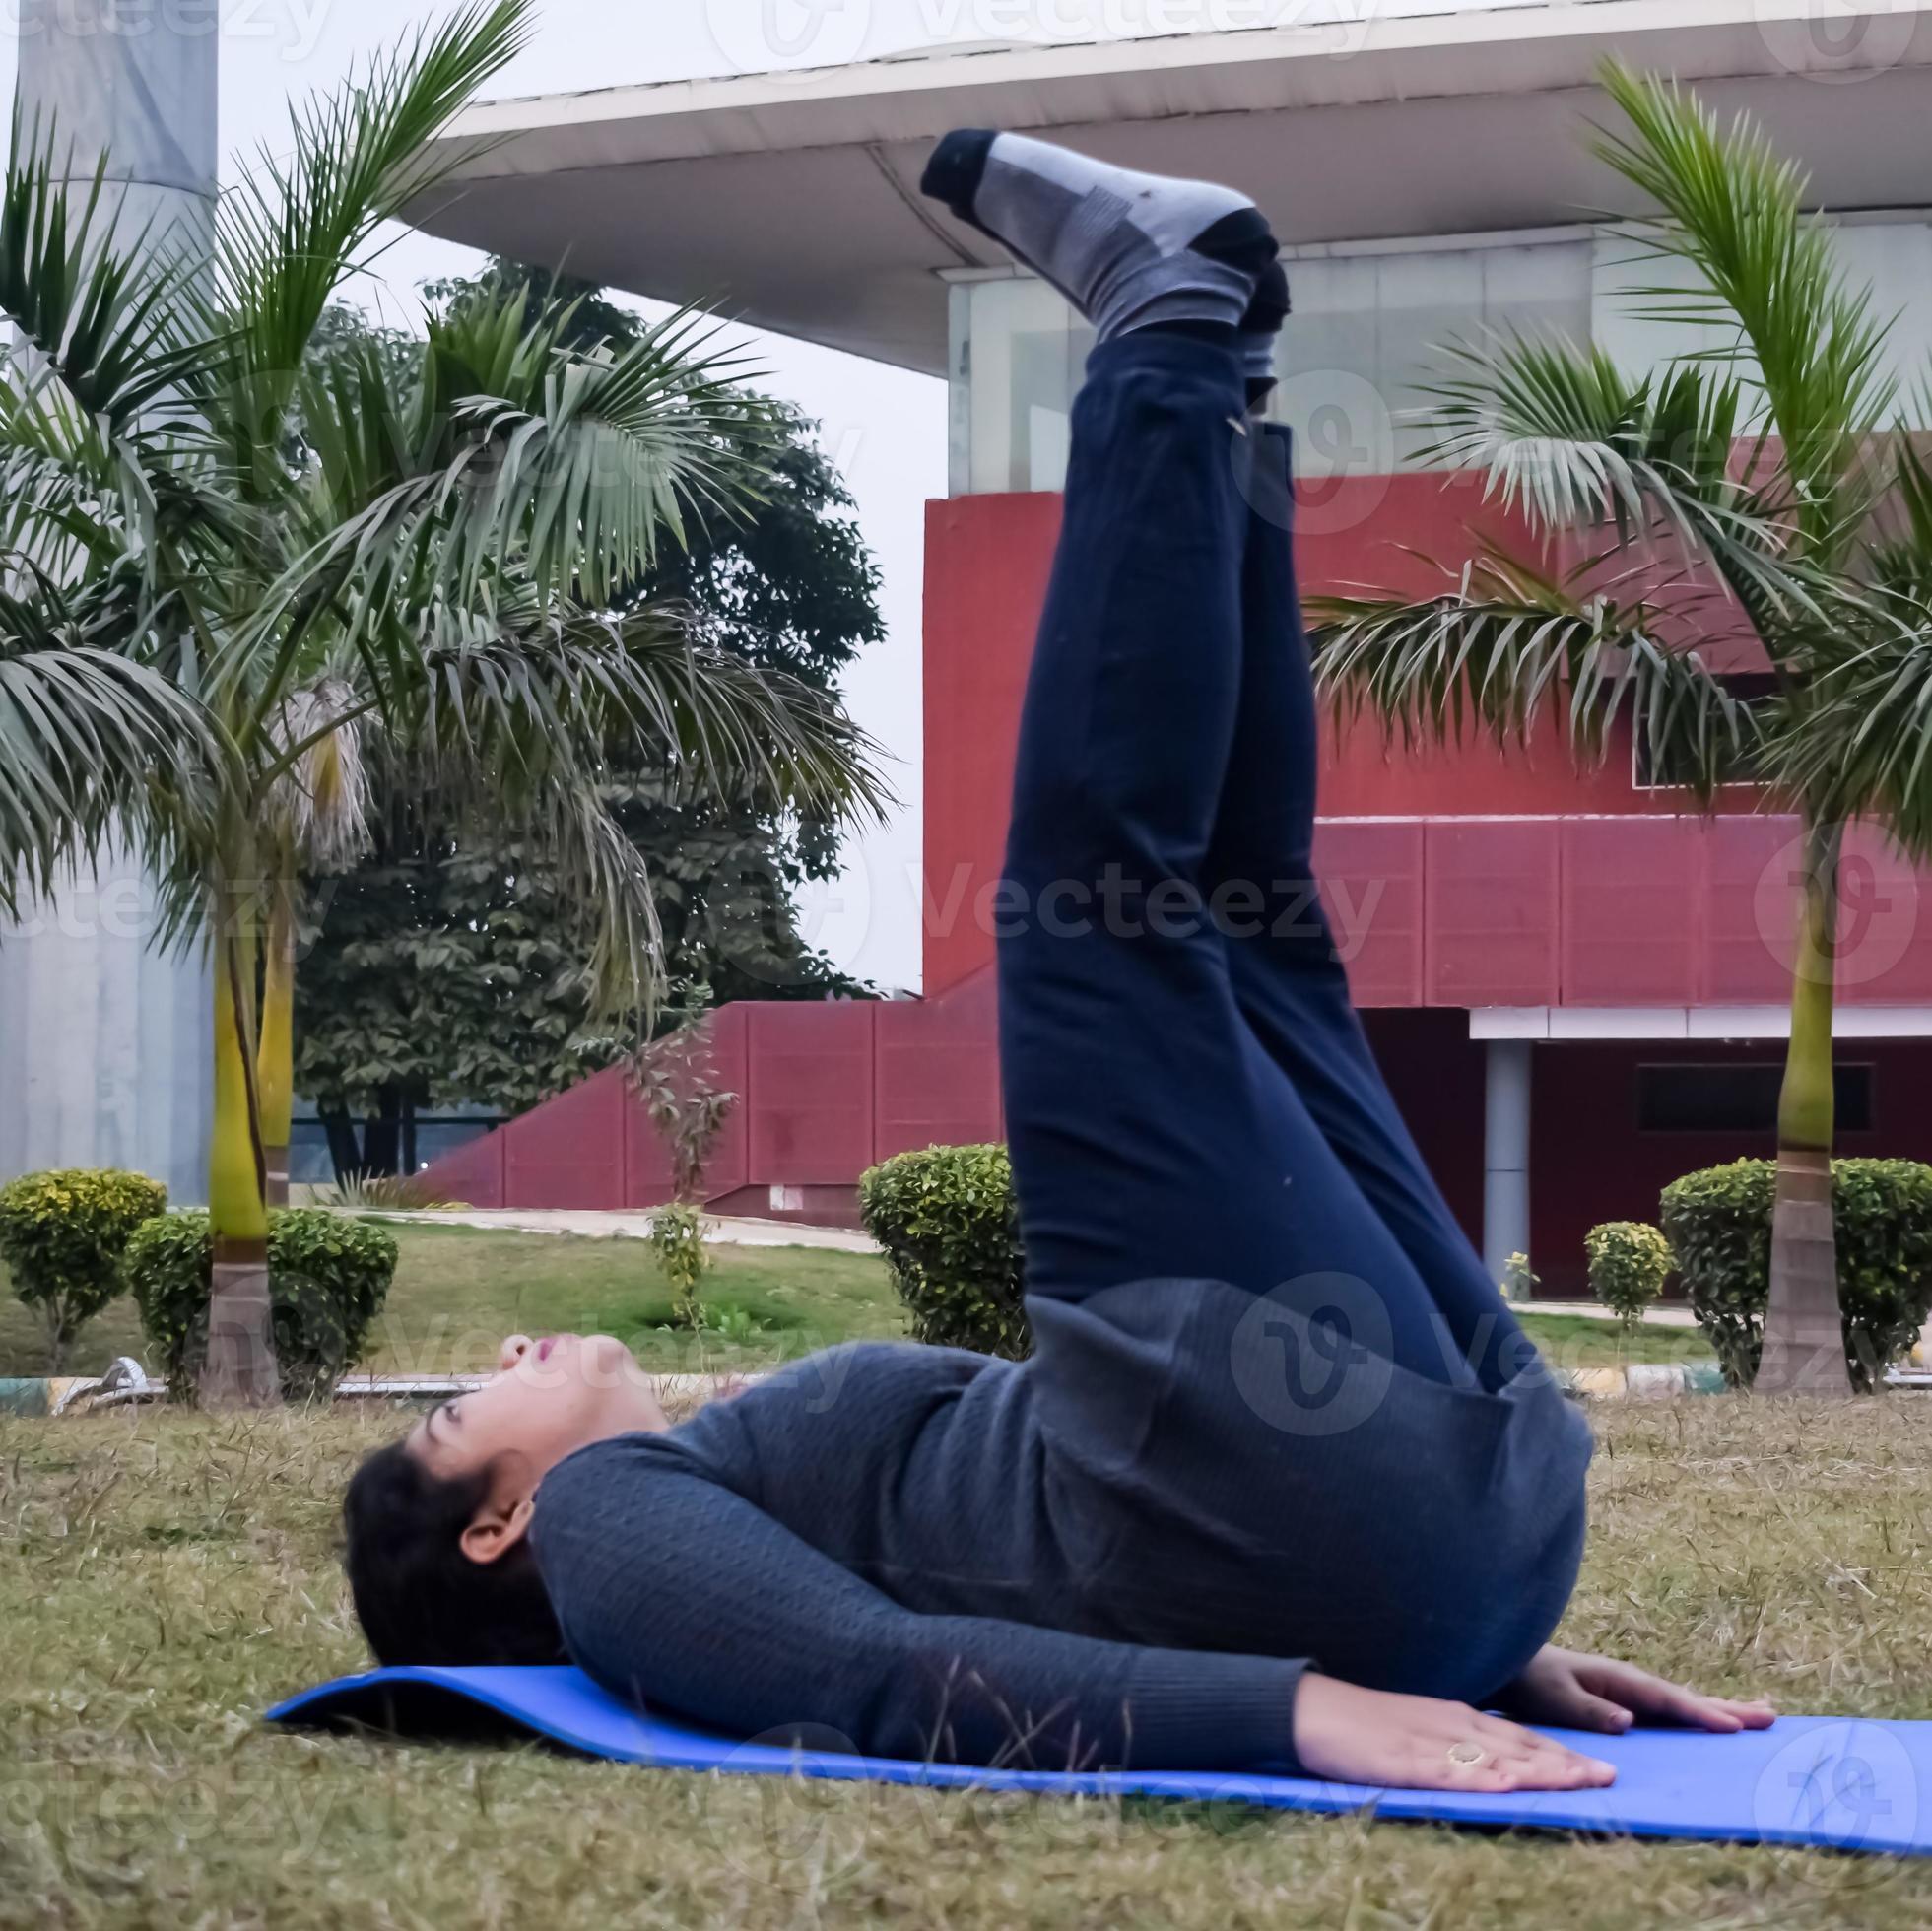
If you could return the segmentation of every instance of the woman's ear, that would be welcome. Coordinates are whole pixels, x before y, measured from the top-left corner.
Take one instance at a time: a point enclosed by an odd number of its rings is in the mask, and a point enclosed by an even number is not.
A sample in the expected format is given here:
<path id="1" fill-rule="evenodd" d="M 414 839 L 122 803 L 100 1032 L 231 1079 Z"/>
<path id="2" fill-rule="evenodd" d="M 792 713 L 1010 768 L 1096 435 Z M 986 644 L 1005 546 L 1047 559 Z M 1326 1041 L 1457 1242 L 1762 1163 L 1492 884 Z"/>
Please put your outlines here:
<path id="1" fill-rule="evenodd" d="M 522 1543 L 534 1514 L 534 1497 L 526 1493 L 515 1496 L 493 1495 L 482 1503 L 458 1540 L 465 1558 L 480 1565 L 494 1564 Z"/>

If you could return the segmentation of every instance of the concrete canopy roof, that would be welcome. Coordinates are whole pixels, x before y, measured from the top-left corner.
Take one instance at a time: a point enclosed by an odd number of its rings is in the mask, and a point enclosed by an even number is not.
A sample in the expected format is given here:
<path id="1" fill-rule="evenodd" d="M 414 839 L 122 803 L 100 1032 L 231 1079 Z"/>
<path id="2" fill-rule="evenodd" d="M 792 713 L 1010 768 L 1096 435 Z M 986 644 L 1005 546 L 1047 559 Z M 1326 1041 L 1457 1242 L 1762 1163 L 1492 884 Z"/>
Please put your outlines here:
<path id="1" fill-rule="evenodd" d="M 1287 245 L 1544 228 L 1630 206 L 1580 142 L 1585 120 L 1605 104 L 1591 78 L 1606 55 L 1694 82 L 1720 111 L 1749 108 L 1811 169 L 1820 205 L 1839 210 L 1932 206 L 1932 5 L 1878 8 L 1850 56 L 1814 23 L 1818 0 L 1511 0 L 1444 14 L 1445 0 L 1372 0 L 1340 52 L 1335 29 L 1296 26 L 1103 42 L 962 50 L 823 68 L 482 103 L 466 111 L 438 143 L 455 170 L 410 212 L 425 232 L 661 300 L 708 305 L 745 322 L 934 374 L 946 368 L 946 273 L 1007 266 L 998 248 L 918 197 L 916 180 L 932 139 L 957 124 L 1040 131 L 1124 165 L 1230 180 L 1254 194 Z"/>

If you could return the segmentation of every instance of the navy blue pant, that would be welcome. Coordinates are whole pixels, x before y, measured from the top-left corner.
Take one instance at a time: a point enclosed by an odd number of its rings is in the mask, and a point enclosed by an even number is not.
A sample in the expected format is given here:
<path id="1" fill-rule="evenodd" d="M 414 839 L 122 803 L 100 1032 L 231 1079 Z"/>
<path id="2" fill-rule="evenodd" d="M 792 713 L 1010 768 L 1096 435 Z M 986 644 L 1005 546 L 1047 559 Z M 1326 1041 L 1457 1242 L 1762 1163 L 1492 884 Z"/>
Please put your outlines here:
<path id="1" fill-rule="evenodd" d="M 1243 372 L 1232 351 L 1182 335 L 1143 330 L 1098 348 L 1074 410 L 1065 520 L 1024 710 L 998 948 L 1003 1084 L 1032 1295 L 1073 1299 L 1133 1280 L 1215 1280 L 1272 1298 L 1434 1382 L 1496 1390 L 1534 1356 L 1420 1160 L 1368 1049 L 1312 885 L 1318 720 L 1293 576 L 1287 433 L 1244 420 Z"/>

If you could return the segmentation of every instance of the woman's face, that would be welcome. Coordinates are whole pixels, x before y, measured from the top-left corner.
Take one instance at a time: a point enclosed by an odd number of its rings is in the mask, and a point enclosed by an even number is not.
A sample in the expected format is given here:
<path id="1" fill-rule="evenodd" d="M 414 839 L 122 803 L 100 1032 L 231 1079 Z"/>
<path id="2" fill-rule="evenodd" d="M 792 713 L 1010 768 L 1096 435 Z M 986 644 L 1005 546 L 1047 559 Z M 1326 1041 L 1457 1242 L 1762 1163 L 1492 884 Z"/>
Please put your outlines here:
<path id="1" fill-rule="evenodd" d="M 612 1336 L 555 1335 L 538 1340 L 515 1334 L 502 1343 L 498 1373 L 477 1389 L 443 1401 L 411 1432 L 406 1449 L 444 1481 L 490 1472 L 490 1490 L 463 1544 L 474 1560 L 491 1561 L 521 1540 L 541 1478 L 576 1449 L 620 1434 L 660 1432 L 668 1425 L 647 1375 L 625 1346 Z"/>

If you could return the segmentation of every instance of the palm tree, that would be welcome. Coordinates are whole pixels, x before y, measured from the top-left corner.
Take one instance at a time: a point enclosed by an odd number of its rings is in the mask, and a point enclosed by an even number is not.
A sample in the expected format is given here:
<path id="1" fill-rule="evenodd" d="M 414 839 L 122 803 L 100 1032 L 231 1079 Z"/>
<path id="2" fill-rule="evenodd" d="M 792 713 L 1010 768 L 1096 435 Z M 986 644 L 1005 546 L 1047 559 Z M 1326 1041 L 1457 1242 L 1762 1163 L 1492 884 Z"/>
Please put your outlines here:
<path id="1" fill-rule="evenodd" d="M 327 303 L 375 257 L 377 228 L 435 182 L 424 145 L 523 41 L 528 0 L 473 0 L 297 114 L 289 158 L 263 164 L 222 206 L 212 263 L 177 259 L 149 272 L 98 205 L 69 206 L 41 144 L 19 142 L 0 203 L 0 303 L 36 352 L 33 371 L 0 405 L 8 597 L 0 612 L 0 880 L 19 862 L 43 881 L 114 832 L 142 851 L 167 893 L 166 943 L 200 937 L 215 961 L 216 1091 L 208 1190 L 216 1245 L 203 1397 L 217 1403 L 274 1398 L 265 1249 L 272 1167 L 286 1171 L 295 951 L 300 870 L 356 846 L 369 760 L 445 813 L 477 815 L 533 842 L 598 919 L 589 971 L 607 1012 L 647 1010 L 661 977 L 649 885 L 601 789 L 607 749 L 621 743 L 723 792 L 834 815 L 876 810 L 885 800 L 863 738 L 830 699 L 696 643 L 672 610 L 613 608 L 613 595 L 698 515 L 728 515 L 757 489 L 758 453 L 734 386 L 740 370 L 699 317 L 676 314 L 622 350 L 567 345 L 572 315 L 554 303 L 528 317 L 521 291 L 430 322 L 422 357 L 401 360 L 354 343 L 310 354 Z"/>
<path id="2" fill-rule="evenodd" d="M 1827 226 L 1808 212 L 1808 179 L 1746 117 L 1722 126 L 1690 91 L 1612 66 L 1603 81 L 1628 126 L 1595 135 L 1596 153 L 1660 212 L 1634 229 L 1640 258 L 1674 265 L 1631 298 L 1643 318 L 1712 327 L 1717 345 L 1632 377 L 1601 353 L 1566 340 L 1502 334 L 1452 349 L 1444 375 L 1426 390 L 1438 462 L 1486 473 L 1491 496 L 1520 509 L 1544 555 L 1530 560 L 1490 547 L 1433 598 L 1333 597 L 1315 605 L 1319 674 L 1345 719 L 1368 710 L 1409 741 L 1456 738 L 1470 721 L 1503 744 L 1522 744 L 1542 718 L 1556 717 L 1578 760 L 1600 760 L 1626 714 L 1644 754 L 1709 806 L 1724 782 L 1749 782 L 1803 821 L 1790 1039 L 1779 1110 L 1771 1273 L 1760 1391 L 1847 1393 L 1832 1227 L 1832 1034 L 1840 847 L 1850 819 L 1879 819 L 1911 857 L 1932 853 L 1932 480 L 1900 425 L 1884 358 L 1892 325 L 1843 272 Z M 1742 703 L 1683 641 L 1714 595 L 1757 634 L 1775 679 L 1772 696 Z M 1566 570 L 1546 561 L 1580 542 L 1587 554 Z"/>

